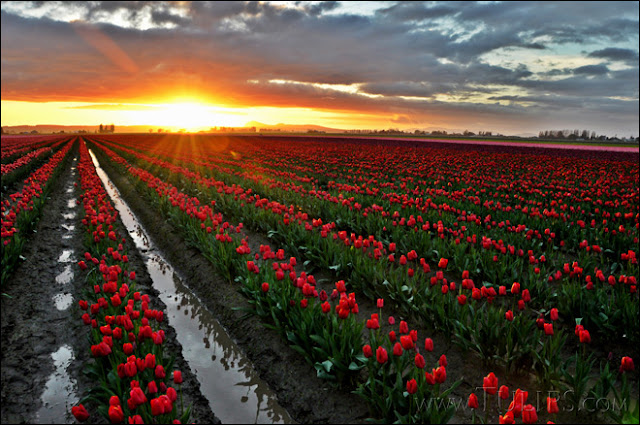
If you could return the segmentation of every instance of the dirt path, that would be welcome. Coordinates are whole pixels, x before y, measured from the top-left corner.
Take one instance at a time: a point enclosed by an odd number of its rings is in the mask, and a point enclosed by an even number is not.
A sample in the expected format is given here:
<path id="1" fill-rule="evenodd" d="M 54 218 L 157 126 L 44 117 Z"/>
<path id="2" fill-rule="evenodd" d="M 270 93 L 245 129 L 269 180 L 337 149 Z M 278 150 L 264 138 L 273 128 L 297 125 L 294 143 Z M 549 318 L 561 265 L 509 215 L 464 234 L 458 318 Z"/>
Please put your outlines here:
<path id="1" fill-rule="evenodd" d="M 1 375 L 1 423 L 76 423 L 69 410 L 95 385 L 82 374 L 83 366 L 91 360 L 88 331 L 80 319 L 80 312 L 76 302 L 84 297 L 84 278 L 78 271 L 76 264 L 84 252 L 81 218 L 82 212 L 76 201 L 80 196 L 80 189 L 76 187 L 78 151 L 76 146 L 70 154 L 71 159 L 53 187 L 35 234 L 30 240 L 23 254 L 26 259 L 17 269 L 3 291 L 1 317 L 2 364 Z M 182 371 L 184 379 L 183 390 L 186 405 L 192 403 L 191 420 L 200 423 L 220 422 L 210 410 L 207 400 L 200 393 L 198 384 L 182 355 L 182 348 L 176 341 L 173 328 L 165 328 L 167 339 L 166 353 L 176 353 L 176 367 Z M 121 232 L 127 239 L 130 262 L 137 275 L 137 289 L 151 296 L 155 308 L 164 310 L 164 306 L 158 298 L 142 261 L 126 231 Z M 92 423 L 107 423 L 98 414 L 89 404 Z M 120 222 L 119 229 L 125 229 Z"/>
<path id="2" fill-rule="evenodd" d="M 27 422 L 70 422 L 74 419 L 66 415 L 73 403 L 77 402 L 79 391 L 87 389 L 80 372 L 81 365 L 88 360 L 88 341 L 74 336 L 83 333 L 82 324 L 74 314 L 73 302 L 80 294 L 82 282 L 74 279 L 73 264 L 82 248 L 77 228 L 78 215 L 75 201 L 79 190 L 72 185 L 76 177 L 77 147 L 69 154 L 72 158 L 55 184 L 43 212 L 42 217 L 23 254 L 26 260 L 18 266 L 12 278 L 3 290 L 1 319 L 2 339 L 2 414 L 2 423 Z M 58 392 L 59 397 L 47 396 Z"/>

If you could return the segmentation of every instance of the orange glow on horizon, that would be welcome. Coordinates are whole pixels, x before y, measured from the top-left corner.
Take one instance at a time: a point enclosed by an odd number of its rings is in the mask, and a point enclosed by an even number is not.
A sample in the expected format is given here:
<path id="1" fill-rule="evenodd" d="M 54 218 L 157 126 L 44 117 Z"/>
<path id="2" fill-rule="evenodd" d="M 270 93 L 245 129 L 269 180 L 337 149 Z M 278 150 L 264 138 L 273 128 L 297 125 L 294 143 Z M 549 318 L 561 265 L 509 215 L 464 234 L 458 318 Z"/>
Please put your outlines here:
<path id="1" fill-rule="evenodd" d="M 239 127 L 264 125 L 268 126 L 291 125 L 317 125 L 337 129 L 369 129 L 398 128 L 392 116 L 375 113 L 336 111 L 298 107 L 266 106 L 233 107 L 220 104 L 215 104 L 199 98 L 185 96 L 152 103 L 98 103 L 76 102 L 33 102 L 2 100 L 2 126 L 43 125 L 96 126 L 114 123 L 117 132 L 119 126 L 141 126 L 156 130 L 161 128 L 167 131 L 181 131 L 190 132 L 207 131 L 215 127 Z"/>

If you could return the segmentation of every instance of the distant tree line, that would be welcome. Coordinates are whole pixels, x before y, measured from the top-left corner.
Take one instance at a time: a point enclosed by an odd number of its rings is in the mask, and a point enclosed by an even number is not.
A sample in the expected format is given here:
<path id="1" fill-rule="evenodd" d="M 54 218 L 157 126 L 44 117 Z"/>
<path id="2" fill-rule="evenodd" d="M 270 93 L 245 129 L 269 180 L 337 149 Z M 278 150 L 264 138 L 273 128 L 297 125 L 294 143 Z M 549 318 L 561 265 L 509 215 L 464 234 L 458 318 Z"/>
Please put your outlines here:
<path id="1" fill-rule="evenodd" d="M 571 130 L 566 129 L 562 130 L 545 130 L 539 132 L 539 139 L 567 139 L 574 140 L 578 139 L 587 140 L 606 139 L 606 135 L 596 135 L 596 131 L 582 130 L 577 129 Z"/>
<path id="2" fill-rule="evenodd" d="M 106 125 L 100 124 L 99 129 L 99 133 L 113 133 L 115 132 L 115 128 L 114 124 Z"/>

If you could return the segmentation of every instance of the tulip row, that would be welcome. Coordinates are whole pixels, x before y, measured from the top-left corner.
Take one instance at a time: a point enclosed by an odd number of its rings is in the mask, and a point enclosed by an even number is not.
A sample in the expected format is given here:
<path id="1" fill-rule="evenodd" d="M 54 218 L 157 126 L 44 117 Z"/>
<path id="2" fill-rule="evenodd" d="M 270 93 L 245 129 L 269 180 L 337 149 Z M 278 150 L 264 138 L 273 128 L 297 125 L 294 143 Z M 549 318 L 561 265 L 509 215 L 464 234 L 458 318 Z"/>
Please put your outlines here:
<path id="1" fill-rule="evenodd" d="M 60 136 L 10 136 L 8 137 L 2 137 L 1 152 L 2 165 L 17 159 L 21 155 L 30 150 L 34 150 L 48 145 L 60 139 Z"/>
<path id="2" fill-rule="evenodd" d="M 188 196 L 146 171 L 131 166 L 126 169 L 126 174 L 149 201 L 158 204 L 160 210 L 183 234 L 186 240 L 197 247 L 227 280 L 241 282 L 241 291 L 249 300 L 253 312 L 259 316 L 267 326 L 276 330 L 288 341 L 292 348 L 300 353 L 316 368 L 318 376 L 340 382 L 352 380 L 362 366 L 360 351 L 363 323 L 357 319 L 358 306 L 353 294 L 347 294 L 344 284 L 338 286 L 330 296 L 324 291 L 317 292 L 314 275 L 296 271 L 297 260 L 292 256 L 288 262 L 281 262 L 284 258 L 284 250 L 273 250 L 269 245 L 260 245 L 260 252 L 252 256 L 247 236 L 242 236 L 242 224 L 235 226 L 224 221 L 221 213 L 214 213 L 215 202 L 203 203 L 198 198 Z M 122 164 L 122 159 L 113 151 L 97 143 L 95 144 L 109 156 L 109 160 Z"/>
<path id="3" fill-rule="evenodd" d="M 396 269 L 390 274 L 386 269 L 386 265 L 377 264 L 356 251 L 337 248 L 326 240 L 326 228 L 332 229 L 332 224 L 317 226 L 318 220 L 311 220 L 313 224 L 305 223 L 305 230 L 317 227 L 322 228 L 321 235 L 310 235 L 306 232 L 291 231 L 275 218 L 270 219 L 263 214 L 252 217 L 249 211 L 238 204 L 252 204 L 252 198 L 244 196 L 251 191 L 240 191 L 240 185 L 225 186 L 214 180 L 201 177 L 197 173 L 136 153 L 135 158 L 146 161 L 191 179 L 196 183 L 217 187 L 217 194 L 234 196 L 241 195 L 237 200 L 215 198 L 223 208 L 235 202 L 236 207 L 225 210 L 231 212 L 240 211 L 247 224 L 259 223 L 269 229 L 292 249 L 303 246 L 317 250 L 317 254 L 305 252 L 306 258 L 320 264 L 327 259 L 331 259 L 351 272 L 351 283 L 368 295 L 388 297 L 400 302 L 401 306 L 415 306 L 417 311 L 429 322 L 435 321 L 438 326 L 449 333 L 453 332 L 465 347 L 474 349 L 487 358 L 502 358 L 509 366 L 521 358 L 532 355 L 532 347 L 537 346 L 535 334 L 529 332 L 535 316 L 527 320 L 517 320 L 509 326 L 518 329 L 512 333 L 515 339 L 512 350 L 502 351 L 505 356 L 496 356 L 496 345 L 502 343 L 499 320 L 504 316 L 505 310 L 489 312 L 484 304 L 480 309 L 469 308 L 471 315 L 465 308 L 455 309 L 456 302 L 450 296 L 442 303 L 439 292 L 417 291 L 416 286 L 418 278 L 413 276 L 414 267 L 425 272 L 429 270 L 422 257 L 419 265 L 412 266 L 410 254 L 408 264 L 405 257 L 401 255 L 399 264 L 409 268 L 404 275 Z M 625 307 L 616 314 L 611 314 L 610 308 L 615 308 L 615 304 L 601 304 L 599 296 L 604 295 L 609 291 L 607 286 L 598 286 L 596 290 L 596 297 L 587 298 L 591 311 L 585 308 L 585 302 L 576 305 L 586 316 L 585 323 L 600 329 L 613 329 L 624 333 L 625 325 L 637 323 L 637 299 L 623 297 L 621 301 Z M 469 279 L 469 271 L 462 270 L 463 284 L 459 289 L 458 304 L 465 305 L 467 297 L 475 300 L 483 298 L 494 299 L 496 293 L 503 294 L 499 287 L 485 284 L 467 294 L 461 293 L 466 289 L 473 289 L 473 281 Z M 370 242 L 375 247 L 376 240 L 346 238 L 346 232 L 337 232 L 340 242 L 344 241 L 348 248 L 351 243 L 366 252 Z M 253 206 L 273 206 L 270 211 L 286 215 L 288 213 L 276 203 L 267 203 L 264 198 L 258 198 Z M 575 299 L 582 299 L 581 290 L 571 292 L 562 287 L 569 295 L 562 307 L 575 305 Z M 490 339 L 476 323 L 485 323 L 487 331 L 495 335 Z M 432 284 L 439 282 L 446 285 L 446 279 L 431 276 Z M 551 292 L 542 279 L 536 287 Z M 382 255 L 378 248 L 379 254 L 373 253 L 374 258 L 379 260 Z M 539 298 L 548 299 L 549 295 L 541 297 L 538 291 L 534 291 Z M 520 301 L 517 309 L 523 310 L 524 302 Z M 358 276 L 362 277 L 363 287 L 358 284 Z M 366 289 L 370 286 L 377 287 L 375 292 Z M 433 245 L 438 239 L 426 241 Z M 393 255 L 389 255 L 389 261 L 394 262 Z M 540 301 L 537 308 L 546 306 Z M 134 151 L 120 148 L 130 154 Z M 337 266 L 325 263 L 328 268 Z M 443 285 L 442 291 L 450 289 Z"/>
<path id="4" fill-rule="evenodd" d="M 31 171 L 39 166 L 55 153 L 68 139 L 63 139 L 52 144 L 32 151 L 7 164 L 2 164 L 2 187 L 6 190 L 11 190 L 16 182 L 22 181 Z"/>
<path id="5" fill-rule="evenodd" d="M 446 390 L 440 386 L 446 382 L 446 356 L 440 356 L 438 367 L 431 372 L 422 372 L 426 364 L 416 344 L 417 332 L 409 329 L 406 322 L 400 322 L 399 338 L 402 343 L 397 342 L 393 348 L 388 347 L 388 352 L 393 352 L 393 359 L 388 362 L 387 347 L 388 343 L 379 333 L 378 314 L 365 322 L 370 331 L 369 342 L 377 349 L 376 362 L 371 362 L 371 345 L 365 345 L 361 354 L 355 355 L 362 345 L 362 330 L 365 324 L 356 318 L 358 306 L 352 293 L 347 296 L 345 282 L 340 281 L 330 296 L 323 290 L 318 294 L 313 276 L 302 272 L 298 275 L 294 268 L 298 264 L 293 256 L 287 264 L 273 260 L 284 260 L 284 250 L 273 252 L 269 246 L 260 245 L 260 253 L 247 262 L 246 271 L 235 269 L 236 281 L 243 283 L 242 292 L 248 297 L 258 317 L 271 318 L 269 326 L 285 333 L 293 348 L 308 358 L 311 353 L 319 377 L 345 383 L 347 377 L 355 378 L 354 373 L 366 365 L 371 377 L 359 385 L 358 393 L 368 401 L 376 417 L 398 419 L 416 424 L 427 419 L 447 422 L 453 414 L 453 405 L 445 408 L 433 402 L 428 409 L 418 410 L 419 400 L 427 400 L 426 395 L 435 399 L 447 397 L 459 384 L 460 380 Z M 185 202 L 179 203 L 175 200 L 181 196 L 175 188 L 134 167 L 129 167 L 128 172 L 147 184 L 147 195 L 159 202 L 161 212 L 170 208 L 163 201 L 163 196 L 169 199 L 174 211 L 185 212 Z M 180 222 L 169 212 L 169 218 L 181 228 L 189 228 L 193 232 L 209 233 L 210 223 L 196 212 L 190 215 L 193 223 Z M 435 386 L 430 390 L 424 385 L 418 394 L 415 378 L 408 381 L 409 385 L 416 385 L 409 402 L 403 394 L 404 380 L 408 371 L 422 383 Z M 251 254 L 246 236 L 234 252 L 242 256 Z M 110 149 L 96 143 L 113 161 L 122 164 L 121 158 Z M 199 243 L 204 238 L 190 238 L 206 254 L 213 252 Z M 428 338 L 425 343 L 426 350 L 433 351 L 433 342 Z M 415 358 L 419 371 L 411 367 Z M 328 300 L 340 300 L 334 307 Z M 378 305 L 381 309 L 384 303 L 380 298 Z M 380 405 L 380 398 L 387 400 Z"/>
<path id="6" fill-rule="evenodd" d="M 418 263 L 414 250 L 403 249 L 407 254 L 396 260 L 396 243 L 383 244 L 374 237 L 365 238 L 337 230 L 335 221 L 325 225 L 320 218 L 312 219 L 298 209 L 296 205 L 314 206 L 307 196 L 288 206 L 269 199 L 295 199 L 284 197 L 296 193 L 295 186 L 279 186 L 265 178 L 261 183 L 246 175 L 229 177 L 211 173 L 194 162 L 193 167 L 180 163 L 181 167 L 121 146 L 110 145 L 143 168 L 156 169 L 157 173 L 191 191 L 205 195 L 229 216 L 240 217 L 247 226 L 270 232 L 272 239 L 282 242 L 293 254 L 300 254 L 327 269 L 350 273 L 355 287 L 370 297 L 385 296 L 413 312 L 424 315 L 427 322 L 434 320 L 442 329 L 454 334 L 463 347 L 477 351 L 487 359 L 498 357 L 507 365 L 524 366 L 526 362 L 518 363 L 519 359 L 533 358 L 542 383 L 562 380 L 561 373 L 566 366 L 557 355 L 566 344 L 556 330 L 554 338 L 553 323 L 546 323 L 545 317 L 537 318 L 526 306 L 533 297 L 538 297 L 537 305 L 554 323 L 558 318 L 547 306 L 548 297 L 543 291 L 554 294 L 566 323 L 585 312 L 584 324 L 603 331 L 610 325 L 615 332 L 624 333 L 626 329 L 638 329 L 637 298 L 635 294 L 635 277 L 637 270 L 635 251 L 629 250 L 620 254 L 620 259 L 627 262 L 616 267 L 624 273 L 614 276 L 614 266 L 606 269 L 618 285 L 594 283 L 589 275 L 583 274 L 576 261 L 552 286 L 543 278 L 529 279 L 527 291 L 512 288 L 509 295 L 501 280 L 495 280 L 496 284 L 484 283 L 477 289 L 465 269 L 454 268 L 462 275 L 462 286 L 451 282 L 441 273 L 433 273 L 423 257 Z M 580 258 L 580 264 L 593 264 L 603 250 L 587 244 L 591 252 Z M 422 244 L 417 252 L 427 252 L 444 239 L 437 237 L 426 240 L 421 236 Z M 406 241 L 413 227 L 406 225 L 401 232 L 394 232 L 390 240 Z M 556 264 L 569 252 L 552 249 L 546 261 Z M 585 330 L 577 335 L 583 344 L 590 342 L 590 335 Z M 537 264 L 522 269 L 535 277 Z M 602 282 L 603 267 L 596 269 L 596 282 Z M 457 258 L 464 258 L 465 250 L 458 254 L 454 250 L 453 266 Z M 438 286 L 436 291 L 421 283 L 426 281 Z M 484 267 L 491 268 L 492 261 L 490 255 Z M 437 208 L 437 215 L 452 212 Z M 470 301 L 484 300 L 483 304 L 471 305 Z M 505 347 L 505 327 L 510 336 Z M 446 233 L 452 235 L 456 226 L 452 226 Z M 489 249 L 498 249 L 491 239 Z M 370 223 L 371 217 L 365 217 L 361 222 Z M 496 232 L 501 227 L 489 222 Z M 340 209 L 328 210 L 328 217 Z M 521 314 L 514 314 L 516 305 Z M 462 211 L 453 211 L 460 217 Z M 604 320 L 596 321 L 605 314 Z"/>
<path id="7" fill-rule="evenodd" d="M 4 191 L 2 195 L 2 220 L 1 224 L 2 254 L 2 278 L 1 282 L 3 286 L 15 268 L 29 236 L 34 229 L 40 216 L 49 191 L 59 174 L 64 168 L 74 141 L 70 140 L 42 166 L 30 174 L 24 182 L 21 190 L 6 197 Z"/>
<path id="8" fill-rule="evenodd" d="M 8 164 L 2 164 L 1 169 L 1 173 L 4 178 L 4 175 L 12 172 L 19 168 L 24 166 L 40 155 L 50 151 L 55 145 L 50 146 L 52 147 L 45 147 L 32 151 L 13 162 Z"/>
<path id="9" fill-rule="evenodd" d="M 554 250 L 548 251 L 536 258 L 530 248 L 525 258 L 523 249 L 516 250 L 513 245 L 504 245 L 482 235 L 482 245 L 483 251 L 476 250 L 472 245 L 480 243 L 480 238 L 476 239 L 476 235 L 468 236 L 465 245 L 463 231 L 469 230 L 463 226 L 459 231 L 454 228 L 444 227 L 439 220 L 438 225 L 438 234 L 443 240 L 445 235 L 456 236 L 455 243 L 442 243 L 436 239 L 426 241 L 423 235 L 414 235 L 417 230 L 416 224 L 422 224 L 422 229 L 428 231 L 430 227 L 429 222 L 424 220 L 422 215 L 418 215 L 417 220 L 412 216 L 407 220 L 403 219 L 397 220 L 399 216 L 397 210 L 393 215 L 393 227 L 388 223 L 383 222 L 371 228 L 370 224 L 376 224 L 370 215 L 366 221 L 360 220 L 365 225 L 365 230 L 372 230 L 371 234 L 379 234 L 381 229 L 387 229 L 383 224 L 389 225 L 391 232 L 390 239 L 402 241 L 402 245 L 406 247 L 409 243 L 416 248 L 422 250 L 423 246 L 431 246 L 433 251 L 437 251 L 440 255 L 452 258 L 451 269 L 459 272 L 470 270 L 473 279 L 482 280 L 488 277 L 487 270 L 494 272 L 487 281 L 497 282 L 509 279 L 528 282 L 528 275 L 525 271 L 533 271 L 530 275 L 534 277 L 541 274 L 541 270 L 548 262 L 559 263 L 561 259 Z M 249 180 L 241 181 L 242 185 L 238 185 L 238 179 L 233 179 L 234 185 L 246 188 L 248 187 L 255 193 L 265 195 L 265 186 L 269 185 L 270 193 L 268 198 L 284 199 L 283 193 L 278 193 L 278 189 L 273 189 L 274 181 L 260 178 L 261 182 L 257 182 L 255 177 L 251 179 L 246 171 L 242 175 Z M 492 222 L 493 226 L 497 229 L 512 229 L 526 237 L 526 240 L 534 240 L 542 238 L 541 233 L 531 231 L 523 232 L 524 226 L 505 226 L 504 222 L 498 223 Z M 473 226 L 475 222 L 481 223 L 474 215 L 466 216 L 462 210 L 462 215 L 457 215 L 454 222 L 456 228 L 460 219 L 464 219 L 466 224 Z M 541 299 L 540 305 L 544 305 L 546 299 L 553 296 L 553 292 L 548 290 L 535 295 Z M 301 200 L 294 197 L 300 196 L 304 197 L 304 193 L 298 196 L 297 192 L 304 192 L 304 189 L 296 189 L 296 193 L 285 200 L 289 202 L 296 204 Z M 602 258 L 602 248 L 596 245 L 579 252 L 586 252 L 592 249 L 594 253 L 598 252 Z M 543 290 L 547 287 L 542 279 L 532 279 L 533 283 Z M 407 232 L 398 232 L 395 228 L 398 223 L 406 223 Z M 588 267 L 593 263 L 593 256 L 585 258 L 583 268 Z M 497 249 L 497 255 L 486 254 L 477 256 L 487 249 Z M 355 217 L 345 217 L 347 218 L 335 220 L 339 222 L 354 222 Z M 553 242 L 555 234 L 546 229 L 544 233 L 552 236 L 548 239 Z M 507 262 L 497 260 L 498 256 L 507 254 Z M 332 211 L 331 216 L 341 216 L 337 208 Z M 195 162 L 192 166 L 200 167 L 204 164 Z M 460 258 L 464 259 L 464 264 L 457 264 Z M 444 207 L 445 211 L 460 211 Z M 581 247 L 586 245 L 586 240 L 581 241 Z M 443 209 L 439 208 L 437 214 L 442 214 Z M 452 255 L 447 255 L 447 252 L 451 253 L 451 247 L 453 247 Z M 623 263 L 619 268 L 626 268 Z M 511 274 L 505 277 L 507 271 Z M 482 275 L 478 277 L 478 270 Z M 476 260 L 469 261 L 470 257 Z M 224 175 L 221 177 L 215 177 L 224 179 Z M 308 201 L 305 207 L 309 207 Z M 205 175 L 205 171 L 200 168 Z M 633 270 L 628 270 L 632 274 Z M 527 261 L 523 261 L 526 257 Z"/>
<path id="10" fill-rule="evenodd" d="M 78 164 L 82 194 L 81 201 L 84 212 L 82 220 L 86 251 L 84 259 L 77 264 L 83 272 L 87 283 L 86 297 L 78 302 L 84 323 L 90 328 L 91 351 L 94 361 L 88 370 L 90 375 L 95 381 L 96 387 L 71 411 L 78 421 L 87 421 L 90 416 L 83 403 L 94 402 L 99 413 L 112 423 L 120 423 L 126 420 L 130 423 L 188 423 L 191 409 L 183 406 L 181 389 L 182 375 L 179 370 L 173 370 L 173 357 L 168 358 L 164 351 L 165 333 L 161 326 L 164 320 L 163 311 L 152 309 L 149 295 L 136 291 L 135 271 L 131 269 L 117 222 L 117 212 L 111 203 L 98 175 L 83 141 L 80 145 L 80 160 Z"/>
<path id="11" fill-rule="evenodd" d="M 449 151 L 423 149 L 411 152 L 410 156 L 402 150 L 395 150 L 393 158 L 402 158 L 398 163 L 402 165 L 402 169 L 398 168 L 395 163 L 391 164 L 387 155 L 379 155 L 375 147 L 367 146 L 369 152 L 360 150 L 354 156 L 352 150 L 358 146 L 349 145 L 347 153 L 344 147 L 338 147 L 338 154 L 333 158 L 326 158 L 327 150 L 336 149 L 330 143 L 322 142 L 323 160 L 318 162 L 314 144 L 304 143 L 300 145 L 270 143 L 266 146 L 258 140 L 250 143 L 234 143 L 234 155 L 229 155 L 227 160 L 209 156 L 204 160 L 209 161 L 208 167 L 215 167 L 215 163 L 223 163 L 226 167 L 222 172 L 233 174 L 235 170 L 263 175 L 269 172 L 269 168 L 261 167 L 265 164 L 278 169 L 273 172 L 284 180 L 294 173 L 281 173 L 280 168 L 306 173 L 298 181 L 318 183 L 326 181 L 327 188 L 336 187 L 342 192 L 355 192 L 355 196 L 368 194 L 377 204 L 381 197 L 382 202 L 401 203 L 403 208 L 414 209 L 419 213 L 421 206 L 426 207 L 435 206 L 445 212 L 457 211 L 456 204 L 463 206 L 463 210 L 469 212 L 481 207 L 488 208 L 494 216 L 496 208 L 501 209 L 500 203 L 497 208 L 492 200 L 482 205 L 476 196 L 482 193 L 484 197 L 503 199 L 509 213 L 519 213 L 528 208 L 526 203 L 518 204 L 529 199 L 509 192 L 518 191 L 545 200 L 551 198 L 566 200 L 567 190 L 572 190 L 571 184 L 550 186 L 552 194 L 541 193 L 539 189 L 528 191 L 526 187 L 537 186 L 533 184 L 526 185 L 524 192 L 520 186 L 511 184 L 503 178 L 496 179 L 495 174 L 478 179 L 474 177 L 487 172 L 486 161 L 477 162 L 473 155 L 464 155 L 452 165 Z M 627 188 L 637 174 L 632 163 L 621 164 L 601 163 L 594 170 L 594 163 L 581 160 L 578 167 L 588 169 L 591 175 L 597 175 L 600 183 L 615 185 L 616 189 L 608 192 L 599 185 L 596 193 L 591 194 L 589 187 L 581 186 L 580 196 L 573 196 L 572 202 L 591 202 L 590 194 L 597 200 L 593 201 L 599 208 L 593 212 L 552 201 L 548 209 L 570 210 L 571 216 L 562 214 L 568 221 L 572 219 L 581 229 L 588 230 L 589 226 L 584 225 L 591 220 L 591 227 L 599 226 L 591 218 L 594 212 L 598 213 L 614 222 L 637 221 L 632 212 L 637 204 L 638 193 L 629 193 Z M 563 158 L 520 155 L 512 166 L 523 178 L 536 178 L 535 174 L 523 176 L 521 171 L 530 172 L 532 159 L 537 163 L 544 164 L 551 172 L 564 171 L 575 166 L 575 160 L 565 160 L 560 165 L 556 163 Z M 434 177 L 437 181 L 432 185 L 411 175 L 423 173 L 423 167 L 405 167 L 406 163 L 425 164 L 424 156 L 428 156 L 429 162 L 437 166 L 428 168 L 429 172 L 443 173 Z M 362 197 L 362 203 L 350 198 L 343 201 L 360 208 L 366 213 L 371 202 Z M 471 192 L 474 188 L 467 183 L 478 184 L 484 188 L 469 199 L 466 205 L 464 192 Z M 454 205 L 443 204 L 435 205 L 432 199 L 424 200 L 425 195 L 436 198 L 454 200 Z M 449 181 L 449 189 L 430 189 L 439 181 Z M 327 179 L 332 178 L 362 182 L 362 184 L 344 184 Z M 362 173 L 364 167 L 359 170 L 350 169 L 345 172 L 340 167 L 349 166 L 356 168 L 361 166 L 365 160 L 367 172 Z M 478 210 L 473 215 L 479 224 L 486 220 Z M 447 169 L 438 169 L 437 164 L 443 162 L 446 156 Z M 470 173 L 466 169 L 467 165 L 474 167 L 483 166 Z M 192 155 L 191 160 L 198 160 L 206 154 Z M 561 173 L 555 181 L 564 183 L 566 179 L 560 179 L 565 176 Z M 545 214 L 541 218 L 553 219 L 556 214 Z M 624 215 L 613 208 L 627 209 Z M 536 227 L 526 223 L 522 227 L 529 229 Z M 581 220 L 580 212 L 590 213 Z M 403 157 L 410 157 L 413 161 L 402 161 Z M 514 217 L 506 216 L 513 222 L 519 223 Z M 176 151 L 175 147 L 172 152 L 165 148 L 165 155 Z M 152 152 L 162 152 L 155 145 Z M 411 189 L 410 184 L 422 185 Z M 339 173 L 330 173 L 329 169 L 337 170 Z M 494 217 L 488 219 L 488 224 L 492 224 Z M 506 159 L 504 155 L 493 159 Z M 252 166 L 252 160 L 260 166 Z M 464 176 L 474 178 L 465 181 Z M 558 231 L 563 234 L 562 224 Z M 547 177 L 549 172 L 539 174 Z M 544 186 L 547 181 L 537 184 Z M 455 190 L 455 186 L 460 186 L 460 190 Z M 300 166 L 300 163 L 313 165 Z M 497 191 L 490 193 L 491 188 Z M 521 226 L 513 224 L 513 228 Z M 183 153 L 182 157 L 189 160 Z M 393 192 L 400 189 L 401 193 Z M 304 189 L 300 193 L 307 193 Z"/>

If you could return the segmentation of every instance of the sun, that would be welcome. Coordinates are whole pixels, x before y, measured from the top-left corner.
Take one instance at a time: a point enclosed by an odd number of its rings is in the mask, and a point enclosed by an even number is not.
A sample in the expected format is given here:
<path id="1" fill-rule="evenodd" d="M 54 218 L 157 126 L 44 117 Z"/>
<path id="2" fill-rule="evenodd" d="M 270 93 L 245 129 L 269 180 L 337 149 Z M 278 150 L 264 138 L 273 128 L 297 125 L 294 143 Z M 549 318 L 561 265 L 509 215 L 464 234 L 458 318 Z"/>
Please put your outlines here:
<path id="1" fill-rule="evenodd" d="M 155 114 L 155 118 L 161 121 L 157 124 L 184 129 L 187 131 L 197 131 L 217 126 L 227 126 L 232 125 L 230 117 L 215 110 L 215 107 L 203 104 L 187 102 L 181 103 L 174 103 L 162 105 Z"/>

